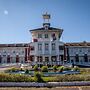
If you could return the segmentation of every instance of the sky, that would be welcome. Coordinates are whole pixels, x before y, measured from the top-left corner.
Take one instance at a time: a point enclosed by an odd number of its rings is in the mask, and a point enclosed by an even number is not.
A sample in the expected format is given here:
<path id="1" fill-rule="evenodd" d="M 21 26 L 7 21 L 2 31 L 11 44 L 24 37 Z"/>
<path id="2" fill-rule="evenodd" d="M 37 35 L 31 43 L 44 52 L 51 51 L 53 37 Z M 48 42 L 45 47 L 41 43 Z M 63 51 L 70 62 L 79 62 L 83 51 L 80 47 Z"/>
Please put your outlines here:
<path id="1" fill-rule="evenodd" d="M 27 43 L 31 42 L 31 35 L 29 31 L 29 30 L 38 28 L 42 27 L 43 20 L 42 15 L 43 14 L 46 12 L 48 12 L 50 15 L 51 13 L 51 18 L 50 22 L 52 27 L 61 28 L 65 29 L 64 30 L 61 39 L 61 41 L 66 42 L 81 42 L 85 41 L 90 42 L 90 0 L 0 0 L 0 44 L 18 43 Z"/>

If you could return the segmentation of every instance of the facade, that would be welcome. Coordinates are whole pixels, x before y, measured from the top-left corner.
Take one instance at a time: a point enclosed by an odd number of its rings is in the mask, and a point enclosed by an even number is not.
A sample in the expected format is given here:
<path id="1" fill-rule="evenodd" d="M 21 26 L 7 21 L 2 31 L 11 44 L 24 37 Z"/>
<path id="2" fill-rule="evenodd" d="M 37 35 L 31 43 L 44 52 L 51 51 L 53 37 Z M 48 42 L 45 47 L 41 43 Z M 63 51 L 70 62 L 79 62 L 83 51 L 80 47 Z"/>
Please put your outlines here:
<path id="1" fill-rule="evenodd" d="M 53 65 L 57 64 L 58 65 L 62 63 L 64 55 L 64 50 L 63 46 L 64 48 L 64 43 L 60 41 L 60 38 L 62 34 L 63 30 L 64 29 L 55 28 L 50 26 L 49 19 L 50 19 L 50 15 L 46 13 L 46 14 L 43 15 L 44 22 L 42 27 L 40 28 L 35 29 L 31 30 L 30 31 L 32 35 L 32 42 L 30 43 L 30 47 L 34 48 L 31 50 L 30 49 L 29 57 L 30 55 L 30 60 L 34 62 L 31 64 L 40 64 L 49 65 Z"/>
<path id="2" fill-rule="evenodd" d="M 0 64 L 4 64 L 9 63 L 7 64 L 14 63 L 25 63 L 27 60 L 28 44 L 0 44 Z"/>
<path id="3" fill-rule="evenodd" d="M 65 46 L 66 52 L 67 62 L 72 63 L 74 63 L 76 65 L 89 66 L 90 66 L 90 43 L 88 42 L 87 42 L 83 41 L 85 42 L 73 43 L 66 43 Z"/>
<path id="4" fill-rule="evenodd" d="M 90 63 L 90 43 L 85 42 L 77 43 L 65 43 L 61 41 L 60 40 L 63 30 L 64 29 L 51 27 L 50 22 L 49 24 L 50 15 L 46 13 L 46 14 L 43 15 L 44 22 L 42 27 L 40 28 L 35 29 L 31 30 L 30 31 L 30 32 L 32 36 L 32 41 L 29 43 L 12 44 L 0 44 L 0 64 L 5 64 L 10 63 L 8 64 L 15 63 L 25 63 L 29 62 L 32 65 L 38 64 L 41 65 L 39 64 L 48 65 L 60 65 L 68 63 L 73 63 L 77 65 L 89 65 Z"/>

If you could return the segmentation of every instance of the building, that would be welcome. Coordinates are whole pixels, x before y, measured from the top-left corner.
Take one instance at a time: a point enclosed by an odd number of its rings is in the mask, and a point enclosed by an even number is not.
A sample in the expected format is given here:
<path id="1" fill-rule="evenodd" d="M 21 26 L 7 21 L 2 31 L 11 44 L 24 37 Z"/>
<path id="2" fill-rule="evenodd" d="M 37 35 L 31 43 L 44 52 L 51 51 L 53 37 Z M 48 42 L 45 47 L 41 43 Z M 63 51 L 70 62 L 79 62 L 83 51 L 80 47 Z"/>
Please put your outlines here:
<path id="1" fill-rule="evenodd" d="M 62 28 L 58 28 L 52 27 L 51 26 L 49 21 L 51 17 L 50 14 L 45 13 L 43 16 L 44 21 L 42 27 L 36 29 L 30 30 L 30 32 L 32 36 L 32 41 L 29 43 L 12 44 L 0 44 L 0 64 L 5 64 L 10 63 L 8 64 L 15 63 L 25 63 L 29 62 L 32 65 L 38 64 L 39 66 L 40 64 L 47 65 L 60 65 L 70 63 L 70 64 L 81 65 L 89 65 L 90 63 L 90 43 L 83 41 L 85 42 L 73 43 L 65 43 L 60 40 L 61 36 L 63 32 L 63 30 Z"/>
<path id="2" fill-rule="evenodd" d="M 85 41 L 84 42 L 74 43 L 65 43 L 65 47 L 66 51 L 67 62 L 72 63 L 74 63 L 76 65 L 89 66 L 90 66 L 90 43 Z"/>
<path id="3" fill-rule="evenodd" d="M 0 44 L 0 64 L 13 63 L 25 63 L 27 60 L 28 44 Z"/>
<path id="4" fill-rule="evenodd" d="M 64 29 L 55 28 L 50 26 L 49 19 L 50 19 L 50 15 L 46 13 L 46 14 L 43 15 L 44 22 L 42 27 L 40 28 L 35 29 L 31 30 L 30 31 L 32 35 L 32 42 L 30 43 L 30 47 L 32 47 L 32 49 L 30 49 L 30 54 L 29 54 L 31 62 L 32 60 L 35 65 L 35 63 L 39 64 L 43 64 L 47 65 L 45 64 L 53 65 L 57 64 L 58 65 L 62 63 L 63 62 L 64 52 L 64 43 L 60 41 L 60 37 L 61 37 L 63 30 Z"/>

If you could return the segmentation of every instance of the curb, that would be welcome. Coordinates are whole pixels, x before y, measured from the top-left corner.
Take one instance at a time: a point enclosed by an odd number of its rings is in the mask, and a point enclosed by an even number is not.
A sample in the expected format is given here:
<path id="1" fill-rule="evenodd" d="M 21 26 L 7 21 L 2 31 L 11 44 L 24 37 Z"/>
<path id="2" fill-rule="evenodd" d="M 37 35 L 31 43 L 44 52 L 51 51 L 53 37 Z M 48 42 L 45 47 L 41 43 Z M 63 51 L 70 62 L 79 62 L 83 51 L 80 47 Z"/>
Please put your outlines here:
<path id="1" fill-rule="evenodd" d="M 0 82 L 0 87 L 54 87 L 67 86 L 90 86 L 90 81 L 87 82 L 83 81 L 81 82 L 51 82 L 45 83 L 31 82 Z"/>

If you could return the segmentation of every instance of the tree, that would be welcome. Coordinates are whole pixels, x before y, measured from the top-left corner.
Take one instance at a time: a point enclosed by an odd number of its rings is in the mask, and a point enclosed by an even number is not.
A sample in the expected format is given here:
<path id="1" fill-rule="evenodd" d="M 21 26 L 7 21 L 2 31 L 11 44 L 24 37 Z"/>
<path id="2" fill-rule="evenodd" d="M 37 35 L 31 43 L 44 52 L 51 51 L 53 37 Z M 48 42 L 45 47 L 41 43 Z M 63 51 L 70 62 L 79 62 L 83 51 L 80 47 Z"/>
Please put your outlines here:
<path id="1" fill-rule="evenodd" d="M 34 71 L 38 71 L 38 66 L 36 64 L 34 67 Z"/>
<path id="2" fill-rule="evenodd" d="M 53 67 L 54 72 L 58 71 L 57 70 L 57 66 L 55 64 Z"/>
<path id="3" fill-rule="evenodd" d="M 48 72 L 48 67 L 46 66 L 42 66 L 41 71 L 44 72 Z"/>

